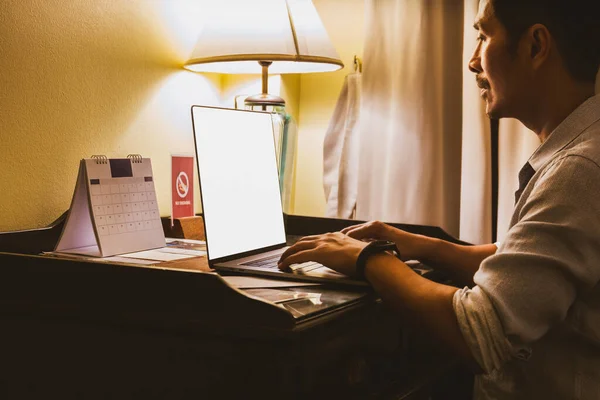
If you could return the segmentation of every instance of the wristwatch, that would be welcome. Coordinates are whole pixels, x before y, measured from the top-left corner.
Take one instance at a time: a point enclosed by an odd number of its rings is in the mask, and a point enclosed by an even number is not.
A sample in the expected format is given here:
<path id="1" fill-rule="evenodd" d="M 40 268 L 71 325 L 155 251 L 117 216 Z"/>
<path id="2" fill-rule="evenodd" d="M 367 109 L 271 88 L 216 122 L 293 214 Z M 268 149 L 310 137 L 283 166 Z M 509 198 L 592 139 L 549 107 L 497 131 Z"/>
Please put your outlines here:
<path id="1" fill-rule="evenodd" d="M 365 279 L 365 271 L 366 263 L 369 257 L 376 254 L 388 251 L 400 259 L 400 252 L 397 246 L 394 242 L 385 240 L 376 240 L 371 242 L 361 250 L 357 259 L 356 264 L 356 272 L 357 276 L 361 279 Z"/>

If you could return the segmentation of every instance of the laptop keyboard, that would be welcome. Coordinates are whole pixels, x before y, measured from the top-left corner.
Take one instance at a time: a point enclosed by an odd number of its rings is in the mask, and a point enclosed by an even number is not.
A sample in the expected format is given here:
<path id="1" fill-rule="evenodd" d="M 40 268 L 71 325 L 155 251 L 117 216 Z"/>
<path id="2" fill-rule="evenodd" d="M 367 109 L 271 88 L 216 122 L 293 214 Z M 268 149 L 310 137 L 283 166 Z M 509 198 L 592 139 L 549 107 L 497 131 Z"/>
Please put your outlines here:
<path id="1" fill-rule="evenodd" d="M 277 255 L 266 258 L 259 259 L 246 262 L 242 265 L 257 267 L 270 268 L 276 268 L 277 266 L 278 260 L 279 260 L 281 256 L 280 255 Z"/>
<path id="2" fill-rule="evenodd" d="M 255 267 L 277 269 L 277 264 L 280 258 L 280 255 L 276 255 L 270 257 L 249 261 L 244 263 L 243 265 Z M 305 263 L 293 264 L 288 267 L 292 271 L 298 271 L 304 273 L 324 266 L 319 263 L 310 261 Z"/>

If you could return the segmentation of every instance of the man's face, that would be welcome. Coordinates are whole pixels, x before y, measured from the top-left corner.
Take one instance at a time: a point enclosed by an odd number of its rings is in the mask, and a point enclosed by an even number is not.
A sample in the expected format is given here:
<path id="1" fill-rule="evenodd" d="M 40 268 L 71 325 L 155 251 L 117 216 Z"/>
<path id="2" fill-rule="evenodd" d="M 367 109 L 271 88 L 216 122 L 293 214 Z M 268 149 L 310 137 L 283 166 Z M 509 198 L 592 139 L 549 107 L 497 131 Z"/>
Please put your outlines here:
<path id="1" fill-rule="evenodd" d="M 494 15 L 493 8 L 489 0 L 480 0 L 479 9 L 474 26 L 478 31 L 478 44 L 469 63 L 469 69 L 476 74 L 476 79 L 481 91 L 481 96 L 486 102 L 486 113 L 490 118 L 517 117 L 517 113 L 521 107 L 527 92 L 527 80 L 524 73 L 525 70 L 520 63 L 519 53 L 512 55 L 509 50 L 507 33 L 505 29 Z"/>

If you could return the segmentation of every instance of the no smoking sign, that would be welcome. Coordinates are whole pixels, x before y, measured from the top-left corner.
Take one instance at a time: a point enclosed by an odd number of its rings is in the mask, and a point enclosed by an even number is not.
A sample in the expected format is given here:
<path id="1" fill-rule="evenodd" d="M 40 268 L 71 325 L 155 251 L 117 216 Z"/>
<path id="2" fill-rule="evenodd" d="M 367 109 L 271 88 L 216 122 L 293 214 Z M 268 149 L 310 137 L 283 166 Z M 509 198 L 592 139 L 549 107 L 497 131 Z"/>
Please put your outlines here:
<path id="1" fill-rule="evenodd" d="M 172 155 L 172 219 L 176 218 L 194 216 L 193 185 L 194 156 L 178 156 Z"/>

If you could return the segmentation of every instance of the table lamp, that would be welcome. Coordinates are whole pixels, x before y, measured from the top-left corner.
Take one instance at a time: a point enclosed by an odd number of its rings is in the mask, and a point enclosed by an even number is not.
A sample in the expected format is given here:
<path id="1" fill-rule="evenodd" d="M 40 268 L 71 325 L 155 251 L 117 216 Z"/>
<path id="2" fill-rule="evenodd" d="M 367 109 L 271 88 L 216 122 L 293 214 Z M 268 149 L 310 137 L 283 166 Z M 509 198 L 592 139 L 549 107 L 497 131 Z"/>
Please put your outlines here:
<path id="1" fill-rule="evenodd" d="M 287 212 L 292 210 L 292 196 L 295 171 L 295 159 L 297 136 L 296 127 L 291 117 L 285 110 L 285 101 L 281 97 L 268 94 L 268 74 L 301 73 L 334 71 L 342 68 L 343 64 L 331 42 L 311 0 L 222 0 L 206 2 L 203 27 L 191 56 L 183 67 L 192 71 L 234 74 L 262 74 L 262 93 L 245 98 L 245 109 L 273 111 L 273 131 L 279 174 L 283 209 Z"/>
<path id="2" fill-rule="evenodd" d="M 185 63 L 184 68 L 197 72 L 234 73 L 253 74 L 262 72 L 262 93 L 246 98 L 246 107 L 260 106 L 264 111 L 269 106 L 282 106 L 286 103 L 281 97 L 268 94 L 268 72 L 280 74 L 336 71 L 344 66 L 332 44 L 311 0 L 222 0 L 207 2 L 204 25 L 190 59 Z"/>

